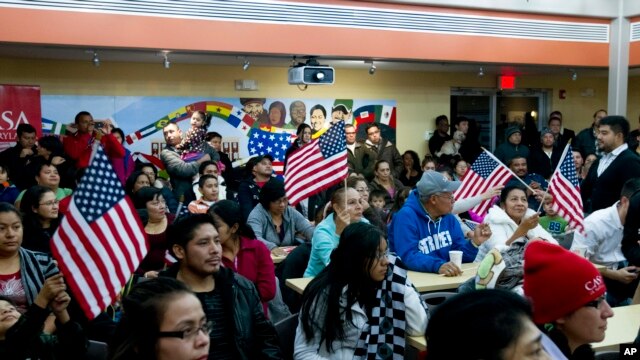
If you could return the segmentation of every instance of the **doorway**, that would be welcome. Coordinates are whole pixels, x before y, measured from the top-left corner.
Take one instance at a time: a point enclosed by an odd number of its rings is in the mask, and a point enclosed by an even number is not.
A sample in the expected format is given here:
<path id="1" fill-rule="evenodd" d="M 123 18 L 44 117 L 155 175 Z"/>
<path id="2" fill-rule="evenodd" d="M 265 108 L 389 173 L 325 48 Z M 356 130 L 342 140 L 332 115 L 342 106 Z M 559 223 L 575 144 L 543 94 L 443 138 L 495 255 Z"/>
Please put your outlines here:
<path id="1" fill-rule="evenodd" d="M 450 112 L 452 125 L 457 117 L 465 117 L 470 119 L 470 125 L 476 124 L 479 128 L 479 141 L 482 146 L 491 151 L 505 141 L 504 134 L 507 127 L 515 122 L 521 126 L 535 126 L 539 131 L 544 125 L 550 111 L 549 96 L 550 90 L 544 89 L 532 89 L 505 91 L 498 91 L 494 89 L 468 88 L 454 88 L 451 92 L 451 107 Z M 452 132 L 456 130 L 452 128 Z"/>

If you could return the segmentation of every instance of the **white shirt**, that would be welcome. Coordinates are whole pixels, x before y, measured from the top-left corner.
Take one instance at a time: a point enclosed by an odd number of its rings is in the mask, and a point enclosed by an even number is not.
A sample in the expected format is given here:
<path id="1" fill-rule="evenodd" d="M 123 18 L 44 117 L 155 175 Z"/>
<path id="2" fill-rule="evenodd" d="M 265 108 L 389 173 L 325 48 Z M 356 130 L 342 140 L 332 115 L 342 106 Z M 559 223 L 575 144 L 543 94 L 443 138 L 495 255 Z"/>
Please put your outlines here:
<path id="1" fill-rule="evenodd" d="M 354 153 L 355 155 L 355 147 L 356 143 L 355 142 L 352 144 L 348 144 L 346 145 L 347 149 L 349 149 L 353 155 Z"/>
<path id="2" fill-rule="evenodd" d="M 586 248 L 586 256 L 591 262 L 612 268 L 616 267 L 618 262 L 626 260 L 621 250 L 621 243 L 624 227 L 621 222 L 617 207 L 620 202 L 616 202 L 615 204 L 609 207 L 595 211 L 584 220 L 584 225 L 586 236 L 575 232 L 571 250 L 579 248 Z"/>
<path id="3" fill-rule="evenodd" d="M 600 160 L 598 165 L 597 172 L 598 178 L 607 168 L 617 157 L 624 150 L 628 149 L 628 144 L 624 143 L 609 153 L 603 154 Z"/>

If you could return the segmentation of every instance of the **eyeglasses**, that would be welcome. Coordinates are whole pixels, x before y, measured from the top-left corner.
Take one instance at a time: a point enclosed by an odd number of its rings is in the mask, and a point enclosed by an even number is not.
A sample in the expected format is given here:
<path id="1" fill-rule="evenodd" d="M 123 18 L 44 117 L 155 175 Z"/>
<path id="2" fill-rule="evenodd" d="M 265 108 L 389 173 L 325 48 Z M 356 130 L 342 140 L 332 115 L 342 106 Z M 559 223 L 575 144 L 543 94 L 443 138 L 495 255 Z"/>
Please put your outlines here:
<path id="1" fill-rule="evenodd" d="M 382 253 L 378 252 L 376 253 L 375 258 L 375 259 L 379 261 L 385 259 L 389 256 L 390 253 L 388 249 L 386 251 Z"/>
<path id="2" fill-rule="evenodd" d="M 50 206 L 57 205 L 61 202 L 58 200 L 54 200 L 52 201 L 48 201 L 43 203 L 39 203 L 39 205 L 46 206 Z"/>
<path id="3" fill-rule="evenodd" d="M 584 305 L 586 307 L 592 307 L 597 309 L 601 309 L 600 308 L 602 304 L 606 299 L 606 296 L 604 295 L 594 300 L 589 302 Z"/>
<path id="4" fill-rule="evenodd" d="M 205 323 L 199 327 L 193 327 L 183 331 L 178 331 L 158 332 L 156 337 L 167 337 L 178 338 L 182 339 L 191 340 L 196 337 L 199 331 L 201 331 L 208 336 L 211 332 L 213 327 L 213 323 L 214 322 L 210 321 Z"/>
<path id="5" fill-rule="evenodd" d="M 435 196 L 443 198 L 449 200 L 447 201 L 451 201 L 454 200 L 454 196 L 451 194 L 447 195 L 441 194 L 435 194 Z"/>
<path id="6" fill-rule="evenodd" d="M 357 133 L 355 132 L 345 132 L 346 135 L 354 135 Z"/>

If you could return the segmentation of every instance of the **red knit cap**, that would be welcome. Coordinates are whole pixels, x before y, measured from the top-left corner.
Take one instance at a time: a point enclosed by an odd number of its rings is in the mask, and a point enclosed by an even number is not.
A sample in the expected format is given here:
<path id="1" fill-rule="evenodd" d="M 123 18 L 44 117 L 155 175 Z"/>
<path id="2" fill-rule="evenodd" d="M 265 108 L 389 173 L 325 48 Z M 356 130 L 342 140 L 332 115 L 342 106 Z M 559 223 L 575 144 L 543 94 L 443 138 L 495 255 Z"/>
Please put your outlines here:
<path id="1" fill-rule="evenodd" d="M 525 294 L 531 301 L 533 309 L 533 319 L 535 323 L 540 324 L 552 322 L 574 311 L 603 295 L 606 290 L 603 279 L 598 270 L 586 259 L 566 250 L 560 246 L 543 241 L 533 241 L 526 247 L 524 255 L 524 280 L 523 289 Z"/>

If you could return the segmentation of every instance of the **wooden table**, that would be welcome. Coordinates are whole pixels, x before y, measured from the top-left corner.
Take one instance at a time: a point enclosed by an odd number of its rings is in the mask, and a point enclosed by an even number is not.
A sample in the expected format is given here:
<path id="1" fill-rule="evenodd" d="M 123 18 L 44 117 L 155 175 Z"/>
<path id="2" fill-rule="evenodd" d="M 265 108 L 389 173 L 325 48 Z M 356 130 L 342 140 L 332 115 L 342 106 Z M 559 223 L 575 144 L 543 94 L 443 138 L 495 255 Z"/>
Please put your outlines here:
<path id="1" fill-rule="evenodd" d="M 296 246 L 285 246 L 279 248 L 282 249 L 287 253 L 285 255 L 281 256 L 274 256 L 272 252 L 271 256 L 272 260 L 274 264 L 278 264 L 285 260 L 288 254 L 296 248 Z"/>
<path id="2" fill-rule="evenodd" d="M 271 257 L 274 264 L 278 264 L 285 260 L 287 256 L 275 256 L 272 254 L 271 253 Z"/>
<path id="3" fill-rule="evenodd" d="M 632 343 L 636 337 L 640 326 L 640 305 L 631 305 L 627 306 L 613 308 L 614 316 L 608 319 L 608 323 L 607 330 L 605 334 L 605 339 L 601 342 L 592 344 L 593 349 L 596 351 L 612 350 L 619 351 L 619 344 L 626 343 Z M 426 350 L 426 340 L 424 336 L 415 336 L 413 337 L 407 337 L 407 345 L 415 348 L 420 351 Z"/>
<path id="4" fill-rule="evenodd" d="M 476 275 L 479 263 L 466 263 L 461 266 L 463 271 L 462 275 L 453 277 L 448 277 L 439 274 L 418 272 L 414 271 L 408 271 L 408 276 L 411 281 L 419 292 L 426 292 L 435 291 L 456 289 L 463 283 Z"/>
<path id="5" fill-rule="evenodd" d="M 462 265 L 463 274 L 455 277 L 447 277 L 442 275 L 430 273 L 424 273 L 412 271 L 408 271 L 408 276 L 416 288 L 420 292 L 424 292 L 455 289 L 464 282 L 476 275 L 478 264 L 476 263 L 467 263 Z M 307 278 L 302 278 L 286 279 L 286 285 L 298 293 L 301 294 L 312 279 L 311 277 Z"/>

